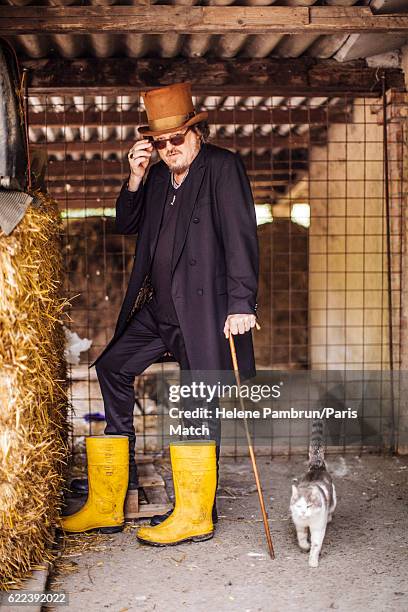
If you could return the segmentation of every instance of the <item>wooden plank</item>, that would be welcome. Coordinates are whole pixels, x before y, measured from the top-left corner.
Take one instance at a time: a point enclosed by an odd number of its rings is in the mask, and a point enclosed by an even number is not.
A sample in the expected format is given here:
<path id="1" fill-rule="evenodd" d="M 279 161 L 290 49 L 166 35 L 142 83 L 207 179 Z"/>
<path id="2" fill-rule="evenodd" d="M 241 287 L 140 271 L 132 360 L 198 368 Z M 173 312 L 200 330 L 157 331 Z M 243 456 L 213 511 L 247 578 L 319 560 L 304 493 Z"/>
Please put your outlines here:
<path id="1" fill-rule="evenodd" d="M 123 180 L 115 179 L 109 179 L 105 177 L 102 179 L 93 179 L 83 176 L 69 181 L 69 188 L 68 192 L 70 197 L 80 197 L 86 195 L 96 195 L 92 188 L 98 188 L 98 194 L 105 194 L 110 195 L 118 193 L 125 179 L 124 175 Z M 266 178 L 262 180 L 250 178 L 250 182 L 253 188 L 260 187 L 279 187 L 287 184 L 287 180 L 282 180 Z M 48 189 L 55 194 L 62 192 L 67 192 L 67 180 L 54 180 L 49 182 Z"/>
<path id="2" fill-rule="evenodd" d="M 62 190 L 67 191 L 66 187 L 67 183 L 70 185 L 69 189 L 70 193 L 73 186 L 79 186 L 79 190 L 88 189 L 91 187 L 97 186 L 108 191 L 112 188 L 120 188 L 130 171 L 126 171 L 114 178 L 108 171 L 103 174 L 90 176 L 89 174 L 85 174 L 81 175 L 80 173 L 70 175 L 66 174 L 63 179 L 53 177 L 51 172 L 47 177 L 49 182 L 48 187 L 51 190 L 57 192 Z M 271 174 L 264 170 L 257 171 L 248 171 L 249 176 L 259 176 L 263 179 L 250 179 L 251 183 L 256 184 L 264 184 L 273 185 L 279 185 L 282 181 L 287 182 L 290 176 L 289 173 Z"/>
<path id="3" fill-rule="evenodd" d="M 285 180 L 250 180 L 250 184 L 251 184 L 253 190 L 262 187 L 272 187 L 283 186 L 287 185 L 287 181 Z"/>
<path id="4" fill-rule="evenodd" d="M 284 83 L 277 83 L 274 87 L 268 83 L 264 85 L 258 82 L 251 85 L 245 82 L 237 82 L 224 85 L 211 81 L 207 85 L 201 84 L 193 87 L 193 95 L 208 95 L 245 97 L 250 96 L 260 96 L 264 97 L 275 96 L 290 96 L 321 97 L 347 95 L 350 99 L 355 97 L 378 98 L 380 94 L 379 81 L 372 81 L 369 88 L 364 87 L 365 79 L 358 84 L 352 74 L 346 84 L 341 81 L 329 83 L 326 87 L 323 83 L 316 86 L 298 85 L 292 85 L 292 79 Z M 28 91 L 30 95 L 78 96 L 86 95 L 94 97 L 100 95 L 113 96 L 134 95 L 135 89 L 126 84 L 120 84 L 112 86 L 104 84 L 96 85 L 82 85 L 75 84 L 68 86 L 59 84 L 52 88 L 48 85 L 30 87 Z M 401 69 L 384 69 L 384 72 L 391 75 L 391 82 L 387 76 L 387 86 L 392 87 L 400 91 L 404 91 L 404 74 Z M 60 77 L 56 75 L 55 80 L 59 81 Z M 110 80 L 118 80 L 115 76 Z M 156 88 L 162 85 L 155 85 Z M 117 93 L 120 87 L 120 94 Z M 163 85 L 171 84 L 167 82 Z"/>
<path id="5" fill-rule="evenodd" d="M 49 161 L 47 167 L 47 176 L 48 180 L 53 180 L 62 177 L 65 179 L 74 179 L 82 176 L 86 179 L 94 179 L 102 176 L 112 178 L 116 177 L 122 180 L 129 175 L 128 161 L 90 160 L 75 161 L 71 160 L 65 160 L 63 161 Z M 253 157 L 243 158 L 244 163 L 250 176 L 263 176 L 274 177 L 278 180 L 284 178 L 289 174 L 307 169 L 307 161 L 297 160 L 284 161 L 270 158 L 272 157 L 263 155 Z"/>
<path id="6" fill-rule="evenodd" d="M 320 31 L 321 27 L 326 34 L 337 32 L 341 34 L 362 33 L 387 33 L 406 32 L 408 23 L 408 15 L 401 13 L 376 14 L 370 7 L 345 7 L 339 6 L 335 7 L 331 7 L 330 11 L 324 10 L 328 7 L 314 6 L 309 8 L 310 21 L 311 31 Z"/>
<path id="7" fill-rule="evenodd" d="M 171 504 L 165 487 L 156 487 L 148 490 L 147 495 L 149 504 L 154 504 L 169 505 Z"/>
<path id="8" fill-rule="evenodd" d="M 125 513 L 125 517 L 128 517 L 130 515 L 136 515 L 139 511 L 139 495 L 138 490 L 131 490 L 127 492 L 125 500 L 125 505 L 124 509 Z"/>
<path id="9" fill-rule="evenodd" d="M 66 200 L 63 193 L 50 192 L 51 197 L 57 201 L 64 209 L 65 205 L 69 208 L 88 208 L 86 209 L 95 208 L 115 208 L 116 205 L 117 193 L 111 194 L 111 198 L 109 199 L 105 197 L 100 198 L 97 194 L 90 194 L 85 196 L 80 194 L 76 194 L 76 198 Z M 265 197 L 263 196 L 273 194 L 275 189 L 279 188 L 288 187 L 290 183 L 284 183 L 278 186 L 260 189 L 252 189 L 252 191 L 254 198 Z"/>
<path id="10" fill-rule="evenodd" d="M 381 81 L 378 77 L 378 70 L 367 66 L 364 60 L 341 63 L 331 60 L 318 60 L 307 56 L 294 59 L 279 58 L 245 59 L 237 58 L 224 60 L 204 58 L 85 58 L 72 60 L 61 58 L 34 60 L 22 60 L 20 64 L 28 70 L 28 80 L 29 94 L 72 95 L 135 95 L 142 90 L 187 80 L 191 82 L 193 93 L 197 95 L 260 95 L 264 97 L 291 94 L 310 96 L 346 93 L 360 95 L 363 91 L 366 95 L 377 96 L 381 90 Z M 399 69 L 385 69 L 387 86 L 401 91 L 405 89 L 403 72 Z"/>
<path id="11" fill-rule="evenodd" d="M 368 7 L 338 7 L 326 6 L 322 7 L 228 6 L 179 6 L 155 5 L 153 6 L 126 6 L 40 7 L 0 7 L 0 35 L 19 34 L 96 34 L 111 32 L 118 33 L 162 34 L 170 31 L 181 34 L 221 34 L 237 32 L 243 34 L 346 34 L 366 32 L 387 33 L 408 32 L 408 16 L 399 14 L 377 15 Z"/>
<path id="12" fill-rule="evenodd" d="M 266 168 L 266 165 L 264 169 L 253 169 L 247 167 L 246 171 L 249 176 L 255 176 L 276 177 L 277 180 L 282 179 L 282 180 L 286 179 L 290 175 L 298 171 L 304 170 L 305 166 L 305 162 L 298 162 L 300 163 L 292 162 L 290 169 L 288 163 L 286 170 L 279 169 L 275 169 L 274 166 L 277 162 L 272 160 L 271 169 Z M 254 165 L 257 165 L 256 161 Z"/>
<path id="13" fill-rule="evenodd" d="M 154 457 L 153 457 L 150 455 L 144 455 L 136 454 L 135 461 L 138 466 L 145 463 L 150 464 L 154 461 Z"/>
<path id="14" fill-rule="evenodd" d="M 151 463 L 146 463 L 138 466 L 139 480 L 140 484 L 144 490 L 146 488 L 157 487 L 164 487 L 165 485 L 163 478 L 158 474 L 153 464 Z"/>
<path id="15" fill-rule="evenodd" d="M 265 198 L 275 197 L 276 195 L 273 190 L 274 189 L 270 189 L 268 190 L 252 190 L 254 200 L 258 201 Z"/>
<path id="16" fill-rule="evenodd" d="M 62 196 L 58 197 L 55 195 L 52 197 L 56 200 L 61 211 L 72 210 L 86 210 L 90 211 L 93 209 L 115 209 L 116 197 L 107 199 L 108 198 L 101 198 L 91 197 L 74 199 L 70 200 Z M 254 195 L 254 199 L 255 203 L 262 203 L 271 201 L 273 202 L 276 198 L 275 193 L 271 190 L 264 195 L 260 196 L 256 192 Z"/>
<path id="17" fill-rule="evenodd" d="M 148 518 L 153 516 L 157 514 L 165 514 L 173 505 L 169 502 L 166 504 L 140 504 L 138 512 L 131 512 L 125 514 L 125 519 L 133 519 Z"/>
<path id="18" fill-rule="evenodd" d="M 148 503 L 140 503 L 139 495 L 138 491 L 129 491 L 126 498 L 125 505 L 125 515 L 127 519 L 147 517 L 166 512 L 171 505 L 165 488 L 165 484 L 163 478 L 157 471 L 150 457 L 137 457 L 136 460 L 138 465 L 139 479 Z"/>
<path id="19" fill-rule="evenodd" d="M 315 60 L 311 58 L 298 58 L 291 60 L 281 58 L 218 60 L 201 58 L 152 59 L 116 58 L 98 58 L 71 60 L 56 58 L 43 60 L 26 60 L 21 64 L 29 70 L 29 88 L 35 90 L 42 89 L 56 95 L 55 88 L 74 87 L 79 94 L 86 93 L 88 87 L 121 87 L 120 91 L 113 91 L 117 95 L 123 93 L 125 87 L 134 95 L 142 89 L 169 84 L 177 81 L 188 80 L 192 82 L 193 92 L 207 94 L 214 91 L 228 93 L 237 88 L 251 87 L 253 96 L 261 89 L 263 95 L 275 95 L 278 88 L 306 88 L 311 94 L 316 88 L 324 86 L 327 91 L 335 87 L 369 91 L 373 87 L 378 87 L 378 73 L 377 69 L 367 67 L 365 61 L 356 61 L 340 64 L 334 60 Z M 402 71 L 393 69 L 386 72 L 388 86 L 397 87 L 397 76 L 401 79 Z"/>
<path id="20" fill-rule="evenodd" d="M 85 175 L 81 176 L 76 175 L 74 179 L 73 177 L 69 180 L 70 190 L 77 190 L 81 191 L 85 189 L 89 190 L 92 187 L 97 187 L 102 190 L 109 191 L 113 189 L 116 189 L 121 186 L 125 178 L 128 174 L 128 172 L 120 178 L 112 178 L 105 175 L 98 178 L 91 178 Z M 48 188 L 54 190 L 65 189 L 67 184 L 67 179 L 55 179 L 50 182 Z"/>
<path id="21" fill-rule="evenodd" d="M 213 125 L 287 125 L 314 124 L 351 123 L 352 115 L 346 111 L 342 111 L 329 106 L 320 108 L 284 109 L 279 108 L 242 110 L 208 110 L 208 122 Z M 85 112 L 72 111 L 64 112 L 29 112 L 29 126 L 38 129 L 47 127 L 72 128 L 85 127 L 96 128 L 101 126 L 116 127 L 138 126 L 146 123 L 146 118 L 143 113 L 136 111 L 99 111 L 89 110 Z"/>
<path id="22" fill-rule="evenodd" d="M 147 518 L 157 514 L 164 514 L 172 507 L 165 487 L 165 483 L 161 475 L 157 472 L 155 467 L 150 458 L 142 462 L 138 457 L 137 459 L 140 483 L 142 487 L 148 503 L 140 503 L 138 491 L 129 491 L 125 503 L 125 516 L 127 520 L 132 519 Z"/>
<path id="23" fill-rule="evenodd" d="M 69 199 L 66 199 L 64 193 L 50 190 L 51 197 L 62 203 L 66 203 L 69 207 L 73 207 L 73 202 L 82 202 L 82 206 L 86 205 L 88 208 L 98 206 L 115 207 L 119 190 L 116 191 L 110 194 L 90 193 L 86 194 L 76 193 Z M 287 187 L 291 184 L 293 185 L 296 181 L 289 182 L 282 181 L 275 184 L 269 184 L 262 187 L 252 186 L 252 192 L 255 198 L 272 193 L 277 188 Z M 94 204 L 96 200 L 99 204 Z"/>

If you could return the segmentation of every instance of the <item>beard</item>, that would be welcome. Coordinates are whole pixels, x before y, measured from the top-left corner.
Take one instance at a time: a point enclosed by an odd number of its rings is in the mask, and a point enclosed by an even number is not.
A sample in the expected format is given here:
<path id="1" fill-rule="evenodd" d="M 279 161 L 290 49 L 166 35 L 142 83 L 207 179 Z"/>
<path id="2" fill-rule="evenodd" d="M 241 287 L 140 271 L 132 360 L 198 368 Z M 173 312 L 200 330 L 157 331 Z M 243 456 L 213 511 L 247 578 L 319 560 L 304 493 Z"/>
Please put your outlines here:
<path id="1" fill-rule="evenodd" d="M 167 160 L 167 164 L 171 171 L 176 174 L 181 174 L 185 172 L 186 172 L 189 167 L 189 164 L 181 162 L 171 161 Z"/>
<path id="2" fill-rule="evenodd" d="M 193 160 L 199 152 L 201 143 L 197 142 L 193 150 L 192 158 L 190 162 L 180 159 L 180 156 L 175 156 L 175 158 L 170 157 L 166 155 L 165 162 L 171 171 L 176 174 L 182 174 L 187 171 Z M 181 153 L 180 150 L 176 152 Z"/>

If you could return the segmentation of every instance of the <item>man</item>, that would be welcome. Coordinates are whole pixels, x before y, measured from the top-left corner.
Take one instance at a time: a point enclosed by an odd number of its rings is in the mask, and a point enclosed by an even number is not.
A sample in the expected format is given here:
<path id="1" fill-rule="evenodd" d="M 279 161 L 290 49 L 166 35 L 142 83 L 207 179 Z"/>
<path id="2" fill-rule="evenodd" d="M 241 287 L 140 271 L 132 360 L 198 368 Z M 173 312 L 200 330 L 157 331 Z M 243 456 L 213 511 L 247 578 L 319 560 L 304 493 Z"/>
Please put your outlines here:
<path id="1" fill-rule="evenodd" d="M 207 112 L 194 112 L 189 83 L 182 83 L 149 91 L 143 94 L 149 124 L 138 129 L 144 138 L 136 142 L 128 152 L 130 173 L 120 192 L 116 205 L 116 229 L 119 234 L 137 234 L 137 249 L 128 287 L 117 322 L 114 336 L 95 363 L 104 402 L 107 425 L 104 434 L 129 436 L 129 488 L 137 488 L 137 471 L 134 459 L 135 434 L 133 425 L 134 379 L 166 353 L 172 354 L 182 370 L 232 370 L 228 338 L 230 333 L 234 334 L 239 367 L 244 378 L 255 375 L 251 328 L 255 326 L 258 267 L 258 249 L 255 211 L 249 182 L 242 162 L 236 154 L 205 142 L 208 135 Z M 215 455 L 218 461 L 220 437 L 218 421 L 211 419 L 209 439 L 216 441 Z M 175 518 L 168 514 L 153 521 L 156 530 Z M 157 150 L 160 160 L 146 173 L 153 150 Z M 191 453 L 212 454 L 211 450 L 196 447 Z"/>

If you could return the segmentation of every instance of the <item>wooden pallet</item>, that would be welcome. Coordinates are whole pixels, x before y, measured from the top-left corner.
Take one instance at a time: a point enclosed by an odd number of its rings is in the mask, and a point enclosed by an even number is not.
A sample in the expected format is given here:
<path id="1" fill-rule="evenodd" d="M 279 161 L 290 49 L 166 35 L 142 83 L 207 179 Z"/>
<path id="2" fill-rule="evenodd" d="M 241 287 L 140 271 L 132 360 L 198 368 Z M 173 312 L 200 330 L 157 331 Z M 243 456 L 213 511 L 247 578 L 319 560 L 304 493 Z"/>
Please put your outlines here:
<path id="1" fill-rule="evenodd" d="M 139 493 L 137 490 L 128 492 L 125 502 L 125 519 L 135 519 L 151 517 L 156 514 L 165 514 L 172 506 L 165 487 L 165 483 L 162 477 L 156 470 L 151 458 L 147 456 L 136 457 L 136 461 L 138 468 L 139 482 L 147 500 L 147 504 L 139 500 Z"/>

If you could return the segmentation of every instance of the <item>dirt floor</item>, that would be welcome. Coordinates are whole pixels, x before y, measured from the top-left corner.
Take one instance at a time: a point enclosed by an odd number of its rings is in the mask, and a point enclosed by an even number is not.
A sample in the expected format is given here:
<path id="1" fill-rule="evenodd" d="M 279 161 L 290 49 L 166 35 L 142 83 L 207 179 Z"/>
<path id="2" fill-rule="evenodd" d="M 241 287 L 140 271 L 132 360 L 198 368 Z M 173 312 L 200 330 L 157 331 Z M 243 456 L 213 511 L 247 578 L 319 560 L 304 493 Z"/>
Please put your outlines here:
<path id="1" fill-rule="evenodd" d="M 125 532 L 112 536 L 73 536 L 69 538 L 51 581 L 51 590 L 66 590 L 71 595 L 68 610 L 94 612 L 109 610 L 116 612 L 135 611 L 178 612 L 184 610 L 234 612 L 317 612 L 334 610 L 352 612 L 395 612 L 408 610 L 408 458 L 368 456 L 331 457 L 329 464 L 338 491 L 338 505 L 333 522 L 329 525 L 318 570 L 309 568 L 306 555 L 298 548 L 288 510 L 291 479 L 301 474 L 307 465 L 300 459 L 258 459 L 276 553 L 275 562 L 268 557 L 250 463 L 247 459 L 222 461 L 218 503 L 220 518 L 214 538 L 210 541 L 163 548 L 154 548 L 140 545 L 135 538 L 136 525 L 127 526 Z M 164 465 L 162 474 L 169 478 L 171 471 Z"/>

